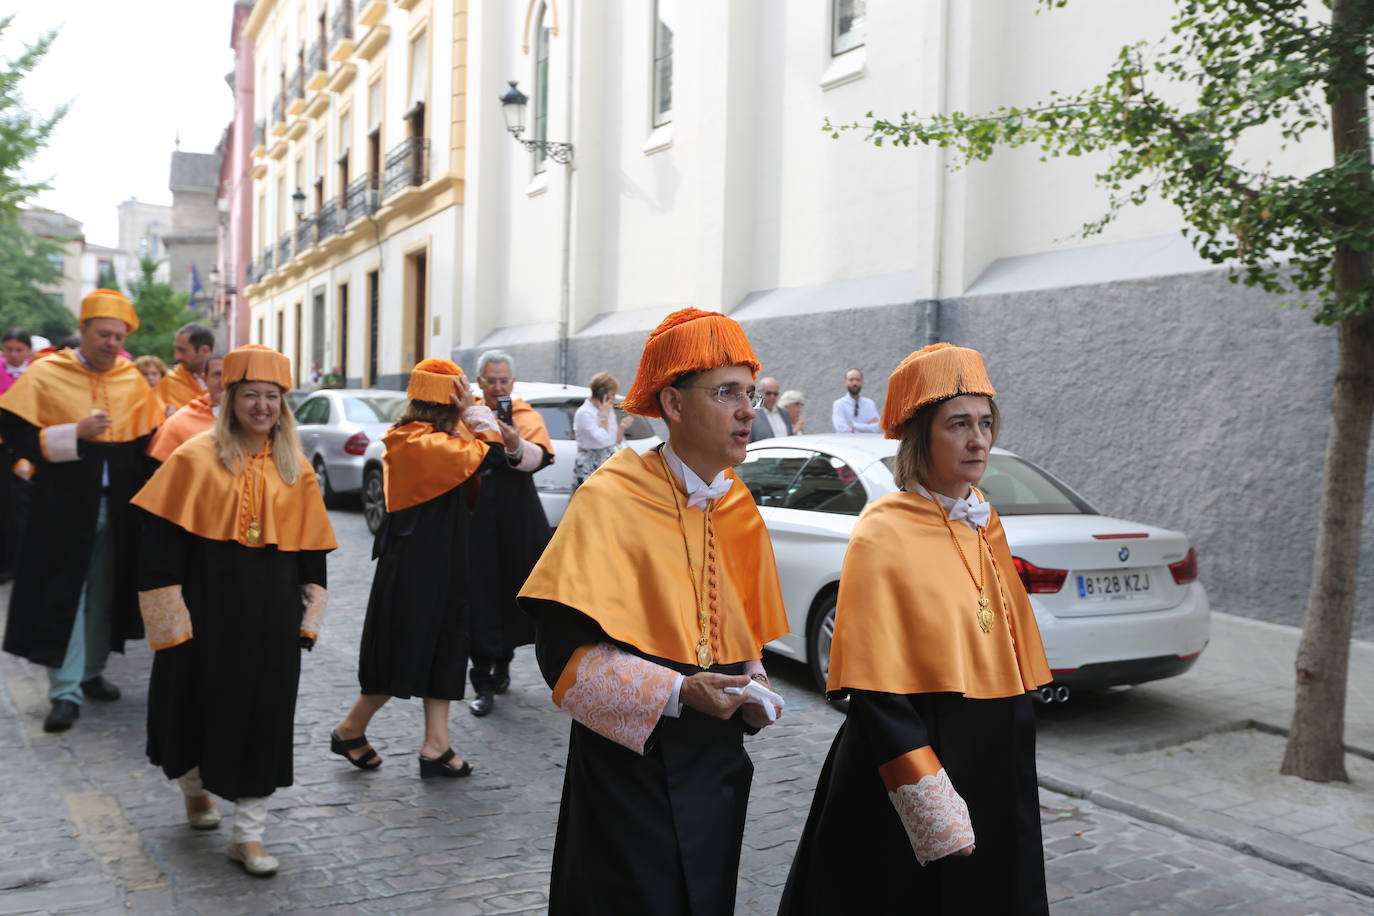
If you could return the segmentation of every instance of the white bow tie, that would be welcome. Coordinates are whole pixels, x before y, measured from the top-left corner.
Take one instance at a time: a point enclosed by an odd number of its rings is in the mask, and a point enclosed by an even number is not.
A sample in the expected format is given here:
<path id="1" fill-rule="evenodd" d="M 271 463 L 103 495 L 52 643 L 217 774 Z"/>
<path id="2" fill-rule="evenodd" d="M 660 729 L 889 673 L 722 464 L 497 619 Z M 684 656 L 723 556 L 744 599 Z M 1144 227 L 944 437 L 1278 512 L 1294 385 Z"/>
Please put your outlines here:
<path id="1" fill-rule="evenodd" d="M 717 477 L 716 482 L 709 484 L 704 483 L 691 491 L 686 498 L 688 507 L 704 508 L 709 501 L 719 498 L 729 491 L 733 481 L 729 476 L 722 474 Z"/>
<path id="2" fill-rule="evenodd" d="M 974 502 L 972 495 L 968 499 L 958 500 L 949 508 L 947 517 L 951 521 L 964 520 L 976 528 L 986 527 L 990 518 L 990 503 L 985 501 L 981 502 Z"/>

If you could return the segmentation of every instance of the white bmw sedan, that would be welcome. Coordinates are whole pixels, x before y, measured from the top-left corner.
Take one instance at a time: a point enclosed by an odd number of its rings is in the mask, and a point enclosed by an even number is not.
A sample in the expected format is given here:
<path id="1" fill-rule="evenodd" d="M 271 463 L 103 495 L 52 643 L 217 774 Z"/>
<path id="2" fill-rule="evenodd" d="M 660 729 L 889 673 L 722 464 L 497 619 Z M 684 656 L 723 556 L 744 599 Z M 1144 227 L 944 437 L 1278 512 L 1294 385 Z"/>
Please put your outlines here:
<path id="1" fill-rule="evenodd" d="M 1208 642 L 1210 605 L 1197 575 L 1197 553 L 1181 533 L 1099 514 L 1061 481 L 1010 451 L 994 448 L 980 489 L 1001 515 L 1017 570 L 1032 602 L 1056 685 L 1091 688 L 1134 684 L 1181 674 L 1191 667 Z M 771 535 L 791 632 L 766 646 L 775 653 L 808 663 L 817 684 L 824 688 L 834 624 L 835 602 L 844 555 L 855 521 L 868 502 L 896 489 L 891 470 L 899 442 L 873 434 L 828 434 L 766 439 L 749 444 L 747 458 L 734 470 L 751 491 Z"/>

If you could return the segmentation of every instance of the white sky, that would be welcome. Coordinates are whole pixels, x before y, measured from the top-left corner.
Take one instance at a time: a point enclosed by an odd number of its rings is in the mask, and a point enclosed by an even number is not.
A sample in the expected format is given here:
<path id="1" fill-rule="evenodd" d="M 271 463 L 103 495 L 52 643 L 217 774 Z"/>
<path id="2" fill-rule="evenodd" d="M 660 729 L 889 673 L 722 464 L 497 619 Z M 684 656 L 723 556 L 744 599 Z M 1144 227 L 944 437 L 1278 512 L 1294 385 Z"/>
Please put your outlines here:
<path id="1" fill-rule="evenodd" d="M 234 65 L 229 45 L 233 0 L 17 0 L 17 14 L 0 47 L 2 56 L 12 58 L 20 42 L 29 43 L 49 28 L 60 29 L 53 47 L 41 64 L 20 86 L 27 105 L 43 113 L 68 100 L 73 105 L 47 146 L 28 166 L 29 177 L 50 179 L 54 189 L 37 197 L 36 204 L 64 212 L 83 223 L 87 242 L 114 247 L 117 243 L 117 205 L 130 197 L 153 203 L 172 203 L 168 185 L 170 158 L 178 132 L 182 151 L 211 153 L 233 114 L 232 95 L 224 79 Z"/>

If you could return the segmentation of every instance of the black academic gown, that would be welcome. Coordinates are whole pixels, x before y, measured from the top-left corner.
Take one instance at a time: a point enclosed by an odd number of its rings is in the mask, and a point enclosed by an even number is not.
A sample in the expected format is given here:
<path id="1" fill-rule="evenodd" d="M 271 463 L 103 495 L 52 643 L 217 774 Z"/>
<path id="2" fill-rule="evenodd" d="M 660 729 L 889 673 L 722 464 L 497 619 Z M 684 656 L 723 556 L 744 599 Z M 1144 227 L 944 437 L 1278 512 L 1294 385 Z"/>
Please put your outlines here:
<path id="1" fill-rule="evenodd" d="M 303 645 L 299 634 L 305 608 L 301 588 L 308 584 L 327 587 L 325 550 L 280 551 L 272 545 L 255 549 L 233 542 L 201 538 L 164 519 L 138 510 L 144 519 L 141 590 L 148 591 L 179 584 L 192 621 L 193 639 L 155 653 L 149 690 L 147 751 L 150 760 L 173 779 L 198 766 L 206 790 L 227 799 L 263 797 L 293 782 L 294 717 Z"/>
<path id="2" fill-rule="evenodd" d="M 32 462 L 36 470 L 30 492 L 29 521 L 18 548 L 16 571 L 3 647 L 5 651 L 49 667 L 59 667 L 64 660 L 93 551 L 104 467 L 108 467 L 107 518 L 113 538 L 115 578 L 110 616 L 110 649 L 122 653 L 125 641 L 144 637 L 138 602 L 138 521 L 129 502 L 156 468 L 146 454 L 151 434 L 121 443 L 78 441 L 79 460 L 67 462 L 48 462 L 41 453 L 39 428 L 8 411 L 0 411 L 0 437 L 15 454 Z"/>
<path id="3" fill-rule="evenodd" d="M 947 693 L 905 695 L 851 690 L 849 713 L 826 759 L 780 906 L 779 914 L 830 914 L 842 912 L 958 914 L 1048 914 L 1036 775 L 1034 714 L 1028 694 L 998 699 L 971 699 Z M 969 810 L 977 847 L 970 856 L 947 856 L 921 868 L 879 774 L 880 765 L 929 744 Z"/>
<path id="4" fill-rule="evenodd" d="M 739 861 L 753 767 L 742 741 L 748 729 L 738 713 L 727 721 L 684 707 L 680 718 L 660 718 L 642 757 L 576 722 L 572 723 L 550 884 L 549 914 L 630 914 L 726 916 L 733 913 Z M 592 619 L 560 603 L 525 598 L 520 603 L 535 619 L 537 660 L 546 681 L 553 688 L 577 647 L 603 641 L 689 676 L 702 669 L 642 653 L 632 646 L 611 640 Z M 743 663 L 712 666 L 711 671 L 734 675 L 743 674 Z"/>
<path id="5" fill-rule="evenodd" d="M 484 572 L 472 580 L 470 616 L 471 654 L 475 664 L 509 662 L 516 647 L 534 642 L 533 624 L 516 602 L 516 596 L 551 538 L 551 531 L 533 481 L 533 472 L 518 471 L 503 462 L 484 467 L 480 474 L 480 492 L 473 515 L 475 536 L 469 539 L 470 568 Z M 548 465 L 552 457 L 545 453 L 537 471 Z"/>
<path id="6" fill-rule="evenodd" d="M 468 542 L 472 535 L 471 505 L 476 497 L 474 477 L 428 501 L 387 515 L 375 538 L 373 556 L 377 563 L 367 609 L 359 656 L 359 682 L 362 693 L 407 698 L 414 696 L 453 700 L 464 698 L 468 651 L 468 621 L 471 581 L 468 571 Z M 505 460 L 501 448 L 489 448 L 481 468 L 485 469 Z"/>

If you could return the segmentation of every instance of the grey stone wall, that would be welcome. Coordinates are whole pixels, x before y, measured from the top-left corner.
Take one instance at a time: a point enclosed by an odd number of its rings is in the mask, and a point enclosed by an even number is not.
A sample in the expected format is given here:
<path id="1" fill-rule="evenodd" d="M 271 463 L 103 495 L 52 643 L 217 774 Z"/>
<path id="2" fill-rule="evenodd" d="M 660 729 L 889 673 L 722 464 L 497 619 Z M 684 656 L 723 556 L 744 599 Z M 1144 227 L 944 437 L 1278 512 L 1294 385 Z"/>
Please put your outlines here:
<path id="1" fill-rule="evenodd" d="M 928 342 L 931 334 L 984 352 L 1005 420 L 1000 445 L 1024 455 L 1069 482 L 1101 512 L 1184 531 L 1199 551 L 1201 576 L 1215 609 L 1300 626 L 1310 581 L 1335 352 L 1334 332 L 1315 325 L 1305 311 L 1279 308 L 1277 299 L 1229 283 L 1221 273 L 1211 272 L 1080 287 L 969 297 L 941 302 L 934 330 L 928 302 L 914 302 L 744 321 L 768 375 L 804 392 L 807 432 L 829 432 L 830 405 L 843 393 L 842 374 L 849 365 L 866 369 L 866 393 L 882 405 L 886 376 L 901 358 Z M 582 385 L 596 371 L 609 370 L 629 387 L 647 331 L 573 339 L 570 346 L 571 380 Z M 1374 639 L 1374 486 L 1368 486 L 1355 635 Z M 518 361 L 518 376 L 531 381 L 555 378 L 555 341 L 505 346 Z M 452 356 L 471 373 L 479 349 L 457 349 Z"/>

